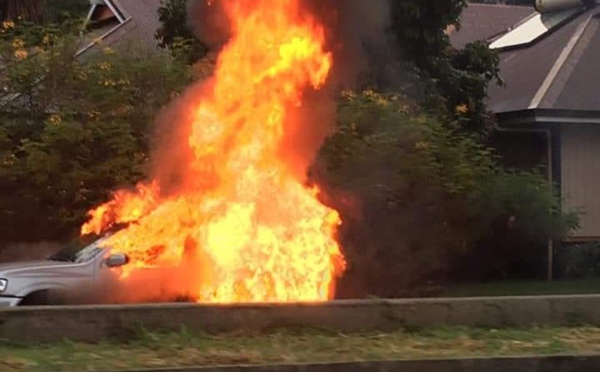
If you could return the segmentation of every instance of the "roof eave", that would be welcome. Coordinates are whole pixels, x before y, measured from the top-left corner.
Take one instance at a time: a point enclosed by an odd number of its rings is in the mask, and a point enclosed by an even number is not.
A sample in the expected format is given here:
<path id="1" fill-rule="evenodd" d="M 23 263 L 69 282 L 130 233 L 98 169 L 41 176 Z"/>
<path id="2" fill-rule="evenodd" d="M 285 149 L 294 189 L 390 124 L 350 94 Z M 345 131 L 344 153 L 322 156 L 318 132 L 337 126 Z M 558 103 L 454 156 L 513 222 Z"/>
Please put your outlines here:
<path id="1" fill-rule="evenodd" d="M 584 110 L 562 109 L 526 109 L 515 111 L 496 113 L 496 116 L 503 127 L 520 126 L 530 124 L 548 124 L 565 125 L 588 124 L 596 124 L 600 125 L 600 110 Z"/>

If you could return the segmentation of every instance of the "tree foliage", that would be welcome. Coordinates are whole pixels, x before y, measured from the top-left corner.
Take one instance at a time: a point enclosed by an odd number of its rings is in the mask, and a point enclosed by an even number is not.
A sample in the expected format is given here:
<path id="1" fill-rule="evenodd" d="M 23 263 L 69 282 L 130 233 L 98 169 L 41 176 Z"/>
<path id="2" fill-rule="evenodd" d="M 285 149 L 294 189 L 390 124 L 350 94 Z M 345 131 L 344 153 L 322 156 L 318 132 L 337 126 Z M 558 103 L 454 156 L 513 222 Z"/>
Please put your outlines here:
<path id="1" fill-rule="evenodd" d="M 110 191 L 119 185 L 128 185 L 143 177 L 149 146 L 152 121 L 158 110 L 181 88 L 188 82 L 187 68 L 162 55 L 141 50 L 136 53 L 123 54 L 100 48 L 79 58 L 74 57 L 78 45 L 77 38 L 51 30 L 44 34 L 23 25 L 17 25 L 5 30 L 0 39 L 0 63 L 4 69 L 0 75 L 0 86 L 5 87 L 0 99 L 0 188 L 4 190 L 0 198 L 0 237 L 4 240 L 24 240 L 62 237 L 84 220 L 86 210 L 107 198 Z"/>
<path id="2" fill-rule="evenodd" d="M 398 48 L 404 51 L 406 56 L 415 63 L 425 84 L 426 95 L 422 103 L 430 112 L 441 114 L 442 119 L 453 122 L 458 120 L 461 129 L 466 132 L 486 136 L 491 128 L 492 118 L 486 106 L 488 84 L 492 82 L 500 82 L 498 53 L 491 50 L 482 42 L 469 43 L 464 49 L 457 50 L 451 46 L 449 37 L 446 31 L 450 26 L 460 27 L 460 14 L 468 2 L 464 0 L 408 0 L 406 1 L 390 1 L 391 11 L 391 23 L 389 29 Z"/>
<path id="3" fill-rule="evenodd" d="M 156 32 L 155 37 L 158 41 L 160 47 L 168 49 L 174 56 L 182 60 L 186 63 L 191 64 L 202 58 L 207 54 L 208 50 L 207 46 L 194 37 L 190 29 L 186 9 L 187 0 L 165 0 L 159 8 L 158 13 L 161 25 Z"/>

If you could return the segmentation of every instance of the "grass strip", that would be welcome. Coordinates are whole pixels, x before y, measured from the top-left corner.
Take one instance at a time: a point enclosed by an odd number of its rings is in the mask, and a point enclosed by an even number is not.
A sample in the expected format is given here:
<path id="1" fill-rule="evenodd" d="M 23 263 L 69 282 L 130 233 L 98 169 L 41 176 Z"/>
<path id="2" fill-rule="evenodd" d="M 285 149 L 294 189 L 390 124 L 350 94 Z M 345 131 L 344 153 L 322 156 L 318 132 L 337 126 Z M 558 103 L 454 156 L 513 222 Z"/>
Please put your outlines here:
<path id="1" fill-rule="evenodd" d="M 143 332 L 136 338 L 125 342 L 111 341 L 95 344 L 65 342 L 43 345 L 19 345 L 4 341 L 0 343 L 0 371 L 6 372 L 25 371 L 84 371 L 207 365 L 223 365 L 279 363 L 356 361 L 495 356 L 519 356 L 565 354 L 600 354 L 600 328 L 594 327 L 508 329 L 485 329 L 452 327 L 428 329 L 410 332 L 400 331 L 382 333 L 340 334 L 307 330 L 280 330 L 269 333 L 257 334 L 242 333 L 219 335 L 201 335 L 185 332 L 166 334 Z"/>

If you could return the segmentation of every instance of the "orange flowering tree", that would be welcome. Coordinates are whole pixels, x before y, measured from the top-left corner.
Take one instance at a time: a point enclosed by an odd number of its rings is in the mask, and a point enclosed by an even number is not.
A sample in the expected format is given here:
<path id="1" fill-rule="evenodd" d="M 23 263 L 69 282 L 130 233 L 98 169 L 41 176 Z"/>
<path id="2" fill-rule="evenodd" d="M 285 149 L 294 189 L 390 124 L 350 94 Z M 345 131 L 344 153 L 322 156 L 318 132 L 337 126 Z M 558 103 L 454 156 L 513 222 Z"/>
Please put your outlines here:
<path id="1" fill-rule="evenodd" d="M 118 186 L 131 184 L 143 177 L 147 158 L 153 119 L 161 108 L 189 81 L 188 68 L 163 55 L 140 50 L 130 54 L 116 53 L 98 44 L 91 53 L 75 58 L 80 41 L 69 33 L 56 29 L 4 22 L 0 31 L 0 187 L 3 191 L 0 197 L 0 239 L 13 241 L 27 239 L 60 238 L 82 222 L 88 209 L 106 198 L 111 190 Z"/>

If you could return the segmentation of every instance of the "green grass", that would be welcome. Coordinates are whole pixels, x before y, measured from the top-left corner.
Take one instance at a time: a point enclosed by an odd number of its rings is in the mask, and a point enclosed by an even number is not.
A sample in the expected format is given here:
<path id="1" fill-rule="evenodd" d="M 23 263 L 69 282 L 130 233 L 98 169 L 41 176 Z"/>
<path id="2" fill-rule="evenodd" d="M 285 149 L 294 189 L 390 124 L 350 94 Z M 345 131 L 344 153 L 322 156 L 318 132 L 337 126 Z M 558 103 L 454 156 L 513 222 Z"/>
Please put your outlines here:
<path id="1" fill-rule="evenodd" d="M 596 278 L 585 280 L 545 281 L 508 281 L 484 283 L 477 283 L 455 284 L 447 287 L 444 295 L 451 297 L 469 297 L 492 296 L 508 296 L 531 295 L 555 295 L 578 294 L 600 294 L 600 279 Z"/>
<path id="2" fill-rule="evenodd" d="M 282 330 L 265 334 L 255 334 L 241 333 L 216 336 L 206 335 L 193 335 L 185 332 L 174 334 L 159 334 L 145 333 L 128 342 L 108 342 L 93 344 L 65 342 L 46 345 L 17 345 L 4 342 L 0 344 L 0 372 L 29 371 L 78 371 L 111 370 L 147 367 L 167 367 L 197 365 L 225 365 L 248 364 L 407 359 L 490 356 L 544 355 L 570 353 L 575 354 L 600 354 L 600 328 L 592 327 L 570 328 L 492 329 L 458 328 L 437 328 L 412 332 L 400 331 L 383 333 L 341 334 L 302 330 Z"/>

